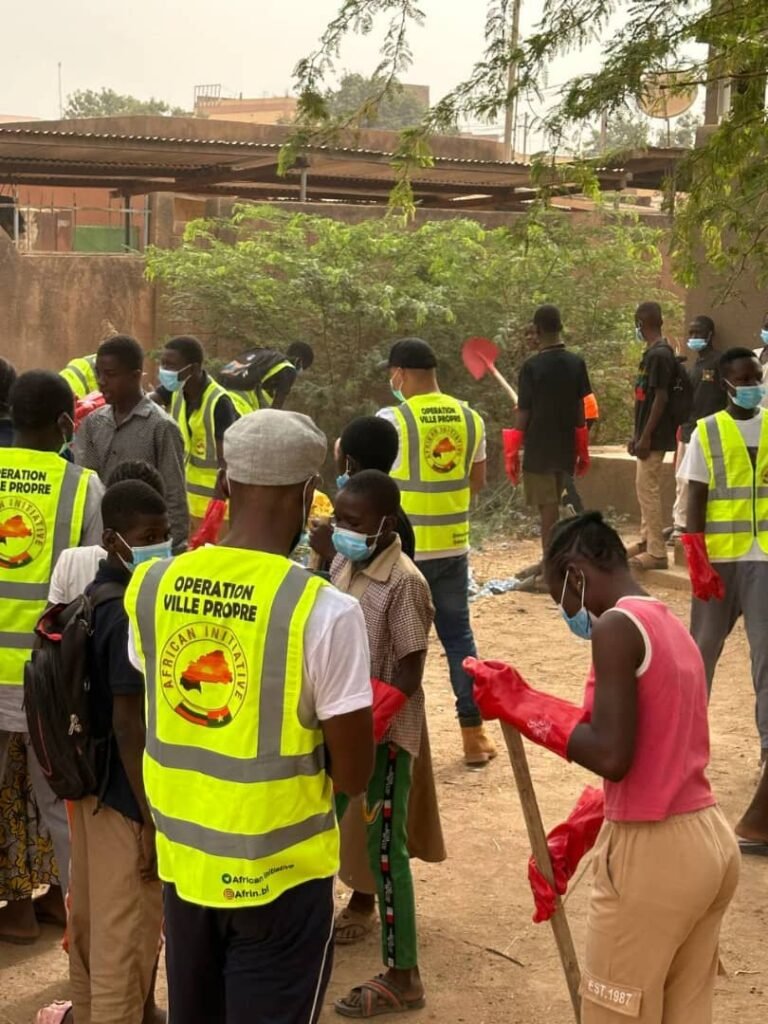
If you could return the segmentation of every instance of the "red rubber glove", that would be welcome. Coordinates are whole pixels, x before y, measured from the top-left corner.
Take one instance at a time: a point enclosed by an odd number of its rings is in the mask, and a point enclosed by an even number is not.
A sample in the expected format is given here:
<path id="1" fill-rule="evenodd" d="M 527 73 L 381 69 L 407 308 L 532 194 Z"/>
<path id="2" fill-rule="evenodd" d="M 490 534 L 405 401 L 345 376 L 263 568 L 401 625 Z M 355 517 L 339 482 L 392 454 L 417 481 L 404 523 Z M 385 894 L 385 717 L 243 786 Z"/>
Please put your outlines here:
<path id="1" fill-rule="evenodd" d="M 575 477 L 583 477 L 587 472 L 590 464 L 589 445 L 589 435 L 587 426 L 576 428 L 575 432 L 576 452 Z"/>
<path id="2" fill-rule="evenodd" d="M 213 544 L 217 543 L 227 508 L 227 500 L 213 499 L 208 504 L 202 523 L 189 542 L 189 550 L 193 550 L 206 544 Z"/>
<path id="3" fill-rule="evenodd" d="M 75 405 L 75 416 L 74 420 L 75 426 L 75 431 L 79 428 L 83 420 L 94 411 L 102 407 L 106 404 L 103 394 L 99 391 L 95 391 L 90 393 L 81 399 L 77 399 Z"/>
<path id="4" fill-rule="evenodd" d="M 528 876 L 535 903 L 534 923 L 540 923 L 550 919 L 555 910 L 556 895 L 565 895 L 569 881 L 573 876 L 583 856 L 594 846 L 604 819 L 604 790 L 593 787 L 586 787 L 568 818 L 549 832 L 547 838 L 554 879 L 554 890 L 539 869 L 533 857 L 529 859 Z"/>
<path id="5" fill-rule="evenodd" d="M 376 743 L 380 743 L 384 736 L 393 718 L 407 702 L 409 698 L 405 693 L 397 688 L 374 677 L 371 681 L 373 692 L 373 705 L 372 709 L 374 729 L 374 736 Z"/>
<path id="6" fill-rule="evenodd" d="M 685 551 L 693 593 L 698 598 L 704 601 L 708 601 L 713 598 L 717 600 L 722 600 L 725 594 L 725 589 L 722 579 L 711 564 L 706 547 L 705 533 L 687 533 L 682 535 L 681 541 Z"/>
<path id="7" fill-rule="evenodd" d="M 474 697 L 484 719 L 501 719 L 512 725 L 533 742 L 545 747 L 567 760 L 567 747 L 570 736 L 576 726 L 590 718 L 588 712 L 583 708 L 561 699 L 532 689 L 514 668 L 501 662 L 466 658 L 463 664 L 464 670 L 474 678 Z"/>
<path id="8" fill-rule="evenodd" d="M 520 452 L 524 443 L 524 432 L 520 430 L 507 428 L 502 430 L 502 435 L 505 465 L 505 469 L 508 477 L 513 486 L 517 486 L 520 481 Z"/>

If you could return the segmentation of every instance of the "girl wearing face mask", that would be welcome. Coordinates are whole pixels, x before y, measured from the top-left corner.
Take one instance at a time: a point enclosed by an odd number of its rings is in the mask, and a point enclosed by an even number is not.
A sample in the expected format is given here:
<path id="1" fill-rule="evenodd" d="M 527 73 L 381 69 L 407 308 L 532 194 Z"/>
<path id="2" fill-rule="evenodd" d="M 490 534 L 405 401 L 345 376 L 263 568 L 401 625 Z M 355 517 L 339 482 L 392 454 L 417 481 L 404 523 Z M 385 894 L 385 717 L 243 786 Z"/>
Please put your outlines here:
<path id="1" fill-rule="evenodd" d="M 549 836 L 556 890 L 563 894 L 580 858 L 594 841 L 603 812 L 605 818 L 597 842 L 582 984 L 582 1024 L 617 1024 L 629 1017 L 647 1024 L 687 1024 L 711 1021 L 721 922 L 740 876 L 738 848 L 706 777 L 709 749 L 705 675 L 699 652 L 686 628 L 663 603 L 646 594 L 630 574 L 625 546 L 597 512 L 561 523 L 554 532 L 544 564 L 549 589 L 572 633 L 591 641 L 593 661 L 581 707 L 532 689 L 512 667 L 496 662 L 471 662 L 467 667 L 475 677 L 475 697 L 485 718 L 502 717 L 533 741 L 603 777 L 603 797 L 588 789 L 570 819 Z M 540 921 L 555 910 L 555 895 L 533 863 L 529 873 Z"/>

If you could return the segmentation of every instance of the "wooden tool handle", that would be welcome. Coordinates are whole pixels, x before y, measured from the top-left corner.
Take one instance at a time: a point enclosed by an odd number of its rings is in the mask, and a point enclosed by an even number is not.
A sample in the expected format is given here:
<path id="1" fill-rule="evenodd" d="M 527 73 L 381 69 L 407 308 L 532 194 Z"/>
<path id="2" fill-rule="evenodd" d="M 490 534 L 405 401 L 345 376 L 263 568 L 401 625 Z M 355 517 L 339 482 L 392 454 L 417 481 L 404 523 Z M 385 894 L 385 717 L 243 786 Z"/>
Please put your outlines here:
<path id="1" fill-rule="evenodd" d="M 518 396 L 514 388 L 509 383 L 496 367 L 495 365 L 489 362 L 487 366 L 488 371 L 495 377 L 498 382 L 507 392 L 512 399 L 516 406 L 518 402 Z"/>
<path id="2" fill-rule="evenodd" d="M 522 737 L 514 727 L 504 722 L 500 722 L 514 775 L 534 859 L 544 876 L 554 889 L 554 879 L 546 836 L 533 785 Z M 576 1024 L 580 1024 L 580 998 L 579 991 L 581 974 L 570 930 L 561 899 L 556 896 L 555 911 L 550 921 L 572 1003 Z"/>

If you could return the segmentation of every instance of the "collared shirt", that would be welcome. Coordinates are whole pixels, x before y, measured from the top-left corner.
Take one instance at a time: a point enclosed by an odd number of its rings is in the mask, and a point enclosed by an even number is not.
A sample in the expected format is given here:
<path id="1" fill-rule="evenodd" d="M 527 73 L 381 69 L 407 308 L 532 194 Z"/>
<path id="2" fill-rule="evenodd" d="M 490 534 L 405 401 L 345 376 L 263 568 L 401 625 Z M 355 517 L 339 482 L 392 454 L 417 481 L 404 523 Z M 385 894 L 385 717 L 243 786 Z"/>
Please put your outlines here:
<path id="1" fill-rule="evenodd" d="M 398 663 L 408 655 L 427 650 L 429 634 L 435 614 L 428 584 L 414 563 L 402 553 L 400 539 L 396 536 L 394 541 L 369 564 L 358 568 L 347 559 L 337 555 L 331 567 L 331 579 L 339 589 L 358 599 L 365 619 L 371 658 L 371 676 L 389 684 L 394 685 Z M 423 688 L 419 688 L 393 720 L 382 741 L 395 743 L 415 757 L 419 754 L 425 713 Z"/>
<path id="2" fill-rule="evenodd" d="M 94 470 L 105 484 L 116 467 L 125 461 L 144 460 L 156 469 L 162 478 L 170 523 L 174 552 L 185 549 L 189 531 L 189 524 L 184 465 L 184 448 L 181 433 L 175 421 L 149 398 L 144 396 L 125 419 L 117 425 L 112 406 L 105 406 L 92 413 L 84 420 L 75 436 L 74 454 L 78 464 Z"/>

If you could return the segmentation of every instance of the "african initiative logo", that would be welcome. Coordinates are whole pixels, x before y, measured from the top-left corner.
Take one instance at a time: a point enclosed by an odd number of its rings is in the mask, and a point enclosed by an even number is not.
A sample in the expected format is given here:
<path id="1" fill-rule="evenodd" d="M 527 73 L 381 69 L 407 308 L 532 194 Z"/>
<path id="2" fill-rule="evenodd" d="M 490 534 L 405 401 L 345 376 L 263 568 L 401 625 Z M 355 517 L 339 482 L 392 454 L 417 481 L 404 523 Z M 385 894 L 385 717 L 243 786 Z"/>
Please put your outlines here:
<path id="1" fill-rule="evenodd" d="M 30 564 L 39 555 L 46 545 L 47 531 L 45 518 L 35 504 L 24 498 L 9 497 L 0 500 L 0 568 L 12 570 L 22 568 Z"/>
<path id="2" fill-rule="evenodd" d="M 212 728 L 224 727 L 233 721 L 242 706 L 247 689 L 247 664 L 241 645 L 232 630 L 202 622 L 181 628 L 165 643 L 160 660 L 161 685 L 166 700 L 174 712 L 192 724 Z"/>
<path id="3" fill-rule="evenodd" d="M 427 463 L 434 472 L 441 474 L 448 474 L 463 464 L 465 446 L 465 442 L 460 429 L 447 424 L 441 424 L 428 431 L 424 439 L 424 456 Z"/>

